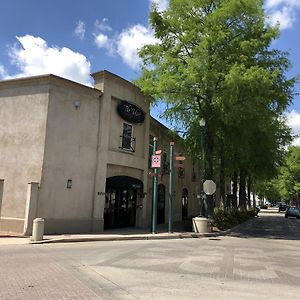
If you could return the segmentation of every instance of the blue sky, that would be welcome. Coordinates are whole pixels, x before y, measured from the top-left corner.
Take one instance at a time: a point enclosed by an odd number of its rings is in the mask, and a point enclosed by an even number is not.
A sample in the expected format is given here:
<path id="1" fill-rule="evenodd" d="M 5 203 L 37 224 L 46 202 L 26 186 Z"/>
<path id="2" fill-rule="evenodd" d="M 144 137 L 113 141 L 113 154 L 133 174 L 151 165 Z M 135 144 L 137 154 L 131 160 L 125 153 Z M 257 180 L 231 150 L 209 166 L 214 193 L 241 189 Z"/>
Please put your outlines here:
<path id="1" fill-rule="evenodd" d="M 138 48 L 144 44 L 156 42 L 148 23 L 148 17 L 151 4 L 156 3 L 161 10 L 167 9 L 168 0 L 89 0 L 85 1 L 77 0 L 53 0 L 49 1 L 37 0 L 2 0 L 0 6 L 0 79 L 5 79 L 51 73 L 85 84 L 92 85 L 92 80 L 89 74 L 104 69 L 108 70 L 128 80 L 137 79 L 139 72 L 139 60 L 136 53 Z M 289 73 L 290 76 L 300 75 L 300 0 L 265 0 L 265 8 L 271 24 L 280 23 L 282 37 L 273 44 L 277 48 L 290 51 L 290 58 L 293 66 Z M 287 112 L 288 121 L 295 134 L 300 134 L 300 99 L 298 95 Z M 300 145 L 300 138 L 295 140 L 295 144 Z M 153 115 L 157 115 L 157 110 L 153 110 Z M 300 90 L 300 83 L 295 89 Z"/>

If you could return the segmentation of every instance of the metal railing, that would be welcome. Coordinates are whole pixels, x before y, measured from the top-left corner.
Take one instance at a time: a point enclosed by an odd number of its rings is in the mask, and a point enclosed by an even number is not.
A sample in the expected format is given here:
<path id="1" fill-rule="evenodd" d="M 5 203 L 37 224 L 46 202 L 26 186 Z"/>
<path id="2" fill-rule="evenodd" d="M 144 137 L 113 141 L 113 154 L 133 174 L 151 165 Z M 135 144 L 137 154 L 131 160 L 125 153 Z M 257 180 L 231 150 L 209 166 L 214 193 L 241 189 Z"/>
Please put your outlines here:
<path id="1" fill-rule="evenodd" d="M 135 145 L 136 139 L 130 136 L 121 135 L 120 138 L 120 144 L 119 148 L 125 150 L 132 152 L 135 152 Z"/>

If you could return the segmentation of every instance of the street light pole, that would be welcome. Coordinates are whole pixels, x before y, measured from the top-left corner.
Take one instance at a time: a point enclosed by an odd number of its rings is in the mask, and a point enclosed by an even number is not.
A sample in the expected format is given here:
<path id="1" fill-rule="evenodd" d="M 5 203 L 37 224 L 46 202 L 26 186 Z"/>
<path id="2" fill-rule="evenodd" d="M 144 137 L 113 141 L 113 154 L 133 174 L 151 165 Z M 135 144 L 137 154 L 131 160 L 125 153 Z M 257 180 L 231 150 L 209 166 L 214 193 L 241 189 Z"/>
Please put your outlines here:
<path id="1" fill-rule="evenodd" d="M 206 124 L 205 119 L 201 118 L 199 123 L 200 127 L 200 140 L 201 154 L 200 173 L 201 174 L 200 179 L 200 189 L 199 208 L 199 215 L 203 217 L 205 216 L 206 212 L 205 213 L 204 199 L 205 195 L 204 194 L 203 188 L 203 184 L 205 180 L 205 157 L 204 138 L 204 134 L 205 126 Z"/>

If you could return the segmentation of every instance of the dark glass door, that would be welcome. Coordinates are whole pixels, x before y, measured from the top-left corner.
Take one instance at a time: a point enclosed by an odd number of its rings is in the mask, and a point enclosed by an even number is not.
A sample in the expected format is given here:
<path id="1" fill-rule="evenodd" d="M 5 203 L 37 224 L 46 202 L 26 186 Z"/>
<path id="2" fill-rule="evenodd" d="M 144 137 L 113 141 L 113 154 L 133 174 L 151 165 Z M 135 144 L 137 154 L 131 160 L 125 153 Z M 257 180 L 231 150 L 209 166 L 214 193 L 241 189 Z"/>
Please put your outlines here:
<path id="1" fill-rule="evenodd" d="M 106 198 L 104 212 L 104 228 L 106 229 L 111 228 L 115 228 L 135 226 L 136 220 L 136 208 L 137 190 L 133 189 L 108 189 L 106 194 Z"/>

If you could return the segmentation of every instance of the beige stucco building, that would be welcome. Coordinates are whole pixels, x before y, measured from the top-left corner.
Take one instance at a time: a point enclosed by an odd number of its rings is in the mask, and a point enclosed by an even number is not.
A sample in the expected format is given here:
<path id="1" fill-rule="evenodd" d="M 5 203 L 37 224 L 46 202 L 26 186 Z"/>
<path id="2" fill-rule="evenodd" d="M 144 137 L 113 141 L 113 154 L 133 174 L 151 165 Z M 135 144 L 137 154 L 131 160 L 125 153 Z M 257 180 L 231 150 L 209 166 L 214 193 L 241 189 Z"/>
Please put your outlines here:
<path id="1" fill-rule="evenodd" d="M 169 130 L 150 116 L 149 101 L 135 85 L 107 71 L 93 73 L 94 87 L 89 87 L 52 75 L 47 75 L 0 81 L 0 233 L 15 233 L 27 235 L 31 233 L 33 220 L 38 217 L 45 218 L 45 233 L 67 233 L 100 232 L 108 228 L 131 226 L 150 228 L 152 204 L 152 179 L 149 167 L 149 148 L 151 150 L 153 137 L 157 137 L 159 148 L 163 151 L 164 163 L 159 181 L 158 211 L 157 216 L 158 223 L 166 223 L 168 219 L 168 147 L 172 139 L 168 134 Z M 199 183 L 198 166 L 188 159 L 175 169 L 175 183 L 174 221 L 179 221 L 188 216 L 196 214 L 198 209 L 197 198 Z M 178 144 L 175 140 L 175 152 L 185 154 Z"/>

